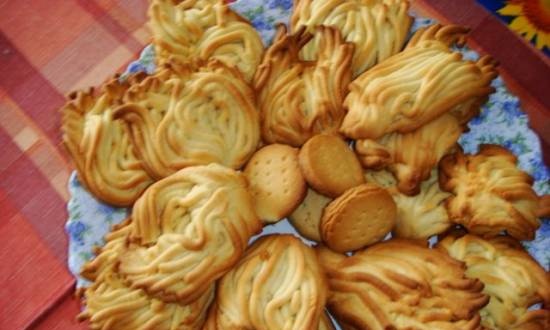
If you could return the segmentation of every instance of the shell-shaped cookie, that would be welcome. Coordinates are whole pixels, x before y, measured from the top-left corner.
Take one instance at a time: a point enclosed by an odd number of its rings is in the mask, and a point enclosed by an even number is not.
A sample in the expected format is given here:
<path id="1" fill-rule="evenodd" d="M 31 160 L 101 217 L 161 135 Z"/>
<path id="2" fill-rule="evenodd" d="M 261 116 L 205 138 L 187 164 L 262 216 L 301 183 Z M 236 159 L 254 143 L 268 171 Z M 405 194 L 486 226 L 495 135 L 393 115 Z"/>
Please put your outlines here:
<path id="1" fill-rule="evenodd" d="M 479 111 L 479 107 L 493 90 L 489 83 L 496 77 L 495 63 L 487 56 L 475 62 L 463 60 L 460 53 L 451 51 L 447 42 L 461 38 L 467 30 L 454 26 L 443 26 L 435 25 L 427 29 L 418 31 L 417 34 L 423 36 L 416 44 L 391 57 L 364 73 L 350 84 L 350 91 L 345 101 L 345 106 L 349 110 L 344 119 L 341 130 L 346 136 L 356 139 L 377 139 L 386 134 L 394 132 L 405 133 L 410 132 L 433 120 L 446 112 L 450 112 L 463 123 L 474 116 Z"/>
<path id="2" fill-rule="evenodd" d="M 432 236 L 440 234 L 448 230 L 452 223 L 447 213 L 445 206 L 445 200 L 452 194 L 442 191 L 439 186 L 437 170 L 433 170 L 428 180 L 424 181 L 420 186 L 419 194 L 412 196 L 408 196 L 398 191 L 396 187 L 396 181 L 390 172 L 383 170 L 381 171 L 367 171 L 365 174 L 367 181 L 377 184 L 388 189 L 394 200 L 397 207 L 396 223 L 392 232 L 395 237 L 413 239 L 427 239 Z"/>
<path id="3" fill-rule="evenodd" d="M 285 25 L 279 25 L 272 45 L 268 48 L 254 79 L 254 86 L 259 96 L 258 100 L 261 114 L 262 137 L 266 143 L 281 143 L 299 147 L 314 135 L 322 133 L 337 133 L 345 113 L 342 104 L 347 92 L 347 87 L 351 79 L 351 59 L 354 45 L 344 42 L 336 28 L 318 27 L 315 34 L 319 35 L 318 44 L 319 54 L 316 61 L 304 61 L 299 58 L 299 50 L 311 39 L 312 35 L 303 30 L 288 36 Z"/>
<path id="4" fill-rule="evenodd" d="M 255 213 L 245 179 L 240 173 L 217 164 L 204 166 L 189 167 L 151 185 L 135 204 L 132 213 L 132 231 L 130 237 L 130 245 L 121 258 L 119 271 L 132 288 L 141 288 L 149 294 L 154 295 L 165 301 L 177 301 L 185 304 L 190 303 L 202 295 L 215 281 L 236 264 L 243 253 L 251 236 L 261 230 L 261 224 Z"/>
<path id="5" fill-rule="evenodd" d="M 444 115 L 409 133 L 390 133 L 377 140 L 358 140 L 355 145 L 355 149 L 363 166 L 367 168 L 378 169 L 386 167 L 395 175 L 398 181 L 398 188 L 403 194 L 414 195 L 420 193 L 420 186 L 423 181 L 429 178 L 431 170 L 436 166 L 442 157 L 454 149 L 458 140 L 464 129 L 455 117 L 449 114 Z"/>
<path id="6" fill-rule="evenodd" d="M 142 78 L 135 77 L 123 83 L 116 77 L 111 81 L 105 84 L 100 91 L 91 90 L 70 93 L 66 104 L 61 108 L 63 141 L 76 166 L 79 179 L 94 196 L 110 204 L 121 206 L 129 206 L 139 197 L 146 187 L 152 183 L 152 179 L 146 172 L 133 147 L 128 130 L 120 121 L 114 119 L 113 112 L 120 105 L 123 95 L 129 87 L 130 83 Z"/>
<path id="7" fill-rule="evenodd" d="M 214 295 L 214 285 L 198 299 L 190 304 L 169 303 L 146 295 L 143 290 L 130 288 L 119 278 L 114 274 L 105 280 L 94 285 L 85 291 L 86 310 L 78 316 L 80 320 L 88 319 L 90 329 L 106 329 L 129 330 L 141 329 L 170 330 L 174 329 L 189 330 L 201 330 L 206 317 L 208 307 Z"/>
<path id="8" fill-rule="evenodd" d="M 501 146 L 493 145 L 482 145 L 478 153 L 473 155 L 466 155 L 460 150 L 456 153 L 445 156 L 439 164 L 439 178 L 441 188 L 445 191 L 451 192 L 453 196 L 446 201 L 446 207 L 451 220 L 464 226 L 471 232 L 486 237 L 497 236 L 503 231 L 519 240 L 533 239 L 540 222 L 537 216 L 539 198 L 532 189 L 533 179 L 526 173 L 520 170 L 516 165 L 517 158 L 509 151 Z"/>
<path id="9" fill-rule="evenodd" d="M 125 94 L 123 100 L 124 106 L 117 109 L 114 114 L 115 118 L 124 120 L 132 129 L 135 122 L 142 125 L 141 130 L 129 129 L 130 135 L 136 153 L 139 159 L 143 160 L 142 164 L 149 175 L 158 180 L 172 173 L 163 160 L 158 158 L 155 144 L 146 139 L 154 139 L 154 133 L 160 125 L 172 104 L 178 100 L 185 83 L 202 63 L 198 61 L 183 64 L 175 63 L 166 64 L 152 75 L 148 76 L 139 83 L 131 86 Z M 135 109 L 136 115 L 127 109 Z"/>
<path id="10" fill-rule="evenodd" d="M 261 59 L 263 51 L 263 44 L 256 30 L 243 18 L 234 12 L 222 0 L 200 0 L 194 1 L 152 0 L 149 10 L 150 24 L 153 36 L 156 58 L 160 64 L 175 60 L 184 63 L 194 58 L 199 58 L 203 60 L 217 59 L 229 66 L 238 68 L 242 73 L 247 81 L 251 80 Z"/>
<path id="11" fill-rule="evenodd" d="M 207 309 L 214 296 L 214 284 L 198 299 L 188 305 L 167 302 L 147 295 L 143 290 L 136 288 L 130 288 L 123 280 L 117 271 L 117 265 L 120 261 L 120 257 L 127 246 L 127 239 L 131 228 L 130 221 L 128 220 L 113 230 L 106 238 L 106 244 L 94 259 L 86 264 L 83 269 L 83 276 L 94 282 L 84 290 L 83 295 L 85 307 L 82 313 L 77 317 L 81 320 L 88 320 L 91 329 L 118 329 L 122 330 L 149 329 L 170 330 L 174 329 L 189 330 L 199 330 L 205 321 Z"/>
<path id="12" fill-rule="evenodd" d="M 131 218 L 127 218 L 126 220 L 112 227 L 110 232 L 104 236 L 105 244 L 102 248 L 96 248 L 95 252 L 96 256 L 88 262 L 84 264 L 80 272 L 82 277 L 93 282 L 100 282 L 105 276 L 109 276 L 116 271 L 117 264 L 121 253 L 128 245 L 128 238 L 132 230 L 131 223 Z"/>
<path id="13" fill-rule="evenodd" d="M 453 234 L 448 236 L 438 243 L 437 248 L 447 252 L 451 256 L 456 259 L 465 262 L 467 266 L 466 275 L 471 278 L 476 278 L 485 284 L 483 292 L 491 297 L 488 305 L 481 310 L 482 320 L 482 325 L 489 329 L 500 329 L 504 330 L 521 329 L 528 329 L 539 330 L 548 329 L 550 324 L 550 311 L 548 307 L 550 303 L 550 276 L 524 249 L 518 242 L 508 237 L 497 237 L 486 240 L 473 235 L 462 236 Z M 543 307 L 534 309 L 529 308 L 538 303 L 543 303 Z"/>
<path id="14" fill-rule="evenodd" d="M 240 168 L 254 152 L 259 142 L 259 118 L 255 105 L 255 98 L 253 92 L 237 70 L 230 68 L 216 60 L 212 60 L 207 65 L 180 79 L 176 78 L 166 81 L 171 87 L 171 97 L 165 114 L 161 117 L 148 109 L 142 102 L 131 103 L 117 109 L 115 116 L 127 122 L 135 148 L 154 178 L 163 178 L 187 166 L 217 163 L 236 169 Z"/>
<path id="15" fill-rule="evenodd" d="M 401 51 L 413 19 L 407 13 L 409 5 L 407 0 L 353 0 L 349 1 L 333 0 L 296 0 L 291 21 L 292 31 L 296 31 L 305 26 L 308 32 L 313 32 L 317 26 L 323 25 L 337 27 L 346 41 L 355 44 L 352 68 L 353 76 L 357 76 L 374 65 Z M 318 50 L 314 41 L 307 44 L 300 53 L 305 60 L 314 60 L 317 56 Z"/>
<path id="16" fill-rule="evenodd" d="M 229 272 L 219 281 L 218 285 L 214 311 L 209 316 L 210 329 L 317 329 L 324 312 L 327 293 L 327 284 L 313 249 L 307 246 L 299 239 L 291 235 L 271 235 L 261 237 L 252 244 L 236 267 Z"/>
<path id="17" fill-rule="evenodd" d="M 419 329 L 423 330 L 440 329 L 462 330 L 467 329 L 481 329 L 479 309 L 487 304 L 489 298 L 481 292 L 483 285 L 480 281 L 465 277 L 465 265 L 451 258 L 444 253 L 430 249 L 415 242 L 397 239 L 392 239 L 360 251 L 349 257 L 334 252 L 324 247 L 317 248 L 321 264 L 327 274 L 329 285 L 328 307 L 331 313 L 345 329 Z"/>

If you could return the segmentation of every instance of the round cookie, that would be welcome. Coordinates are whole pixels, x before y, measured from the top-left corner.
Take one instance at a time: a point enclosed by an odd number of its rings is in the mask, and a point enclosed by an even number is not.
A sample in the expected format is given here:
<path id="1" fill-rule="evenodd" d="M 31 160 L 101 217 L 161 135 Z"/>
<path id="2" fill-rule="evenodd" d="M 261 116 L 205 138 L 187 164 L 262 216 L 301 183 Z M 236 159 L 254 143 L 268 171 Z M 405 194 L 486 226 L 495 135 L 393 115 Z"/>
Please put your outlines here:
<path id="1" fill-rule="evenodd" d="M 287 216 L 295 210 L 305 197 L 307 186 L 303 176 L 298 165 L 298 149 L 286 145 L 278 144 L 273 144 L 264 147 L 256 152 L 252 157 L 244 169 L 244 173 L 249 182 L 249 190 L 254 200 L 256 214 L 265 222 L 270 223 L 274 223 Z"/>
<path id="2" fill-rule="evenodd" d="M 303 236 L 308 239 L 321 242 L 321 236 L 319 227 L 325 206 L 333 200 L 316 192 L 312 189 L 308 189 L 307 194 L 304 200 L 288 218 L 293 227 Z"/>
<path id="3" fill-rule="evenodd" d="M 370 184 L 364 184 L 347 190 L 342 196 L 337 198 L 325 207 L 321 221 L 320 228 L 323 242 L 331 249 L 338 252 L 344 252 L 353 251 L 382 240 L 394 227 L 396 219 L 396 205 L 390 194 L 384 189 L 376 185 Z"/>
<path id="4" fill-rule="evenodd" d="M 314 137 L 304 144 L 299 154 L 299 164 L 306 181 L 317 191 L 329 197 L 336 198 L 349 189 L 365 182 L 362 168 L 355 154 L 340 137 L 332 135 L 321 134 Z"/>

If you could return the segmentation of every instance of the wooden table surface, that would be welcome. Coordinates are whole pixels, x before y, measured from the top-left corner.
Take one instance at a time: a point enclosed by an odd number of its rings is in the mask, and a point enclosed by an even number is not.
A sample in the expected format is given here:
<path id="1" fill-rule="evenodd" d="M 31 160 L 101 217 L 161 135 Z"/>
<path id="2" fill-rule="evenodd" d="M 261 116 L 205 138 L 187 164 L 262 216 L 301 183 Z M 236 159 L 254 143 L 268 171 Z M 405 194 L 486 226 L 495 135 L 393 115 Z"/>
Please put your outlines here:
<path id="1" fill-rule="evenodd" d="M 79 302 L 73 298 L 74 280 L 66 268 L 67 244 L 64 227 L 67 216 L 66 205 L 69 197 L 66 184 L 73 167 L 60 142 L 60 117 L 57 111 L 64 102 L 64 95 L 73 90 L 98 85 L 114 73 L 123 69 L 151 39 L 145 24 L 147 0 L 0 0 L 0 144 L 2 152 L 0 159 L 0 240 L 3 244 L 0 252 L 0 329 L 86 329 L 87 325 L 76 322 L 75 316 L 79 311 Z M 550 64 L 548 59 L 529 45 L 473 0 L 417 0 L 413 5 L 427 16 L 472 27 L 470 45 L 481 52 L 491 54 L 501 63 L 500 71 L 510 89 L 520 97 L 523 109 L 528 113 L 532 126 L 542 138 L 546 164 L 550 164 Z"/>

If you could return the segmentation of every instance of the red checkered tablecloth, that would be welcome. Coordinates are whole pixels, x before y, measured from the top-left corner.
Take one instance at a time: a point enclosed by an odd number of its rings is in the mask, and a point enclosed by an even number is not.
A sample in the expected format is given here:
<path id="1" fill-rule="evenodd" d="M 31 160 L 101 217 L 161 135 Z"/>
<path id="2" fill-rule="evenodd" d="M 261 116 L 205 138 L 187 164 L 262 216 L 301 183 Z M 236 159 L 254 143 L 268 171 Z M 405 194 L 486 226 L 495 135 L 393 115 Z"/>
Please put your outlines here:
<path id="1" fill-rule="evenodd" d="M 78 301 L 72 298 L 74 281 L 66 268 L 67 245 L 64 227 L 67 215 L 66 204 L 69 197 L 66 186 L 72 166 L 61 144 L 59 107 L 64 103 L 64 95 L 73 90 L 98 85 L 114 73 L 123 69 L 149 41 L 150 35 L 145 25 L 148 0 L 0 0 L 0 265 L 0 329 L 78 329 L 87 327 L 74 321 L 79 309 Z M 513 92 L 520 96 L 524 108 L 530 116 L 533 127 L 545 141 L 545 155 L 548 163 L 550 136 L 550 98 L 547 93 L 550 82 L 550 63 L 543 57 L 472 0 L 421 0 L 413 3 L 428 15 L 444 21 L 472 26 L 472 40 L 475 46 L 493 55 L 501 62 L 502 73 Z"/>
<path id="2" fill-rule="evenodd" d="M 70 300 L 63 305 L 64 299 L 71 296 L 73 281 L 66 268 L 66 238 L 63 228 L 67 216 L 66 203 L 69 197 L 66 186 L 72 167 L 61 145 L 59 108 L 64 102 L 64 95 L 73 90 L 100 84 L 105 79 L 126 66 L 150 40 L 150 34 L 145 26 L 147 0 L 19 0 L 15 1 L 0 1 L 0 238 L 0 250 L 0 329 L 23 329 L 45 316 L 45 321 L 67 308 L 70 316 L 64 316 L 45 329 L 70 329 L 78 327 L 74 319 L 79 306 Z"/>

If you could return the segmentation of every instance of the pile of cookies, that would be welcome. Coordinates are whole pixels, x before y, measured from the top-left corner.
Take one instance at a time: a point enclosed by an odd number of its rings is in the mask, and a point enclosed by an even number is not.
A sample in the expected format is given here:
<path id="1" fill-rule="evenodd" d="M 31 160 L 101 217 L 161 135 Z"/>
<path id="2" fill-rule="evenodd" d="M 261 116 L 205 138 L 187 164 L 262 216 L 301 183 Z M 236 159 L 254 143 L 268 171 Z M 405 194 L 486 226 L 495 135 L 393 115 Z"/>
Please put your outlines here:
<path id="1" fill-rule="evenodd" d="M 78 178 L 89 191 L 107 204 L 132 207 L 130 216 L 105 236 L 106 243 L 82 269 L 82 275 L 92 283 L 82 291 L 84 310 L 78 317 L 95 329 L 334 329 L 336 321 L 342 329 L 550 329 L 550 276 L 529 255 L 517 240 L 532 240 L 542 217 L 550 214 L 549 198 L 535 195 L 531 177 L 517 167 L 517 159 L 505 148 L 484 144 L 476 154 L 465 154 L 456 142 L 492 91 L 491 82 L 497 75 L 494 61 L 487 56 L 475 61 L 464 60 L 452 47 L 464 44 L 468 30 L 458 26 L 433 25 L 419 30 L 407 39 L 412 21 L 407 0 L 295 0 L 290 26 L 279 25 L 272 44 L 265 49 L 253 27 L 220 0 L 151 0 L 149 13 L 157 64 L 156 73 L 115 77 L 99 88 L 71 93 L 61 111 L 63 140 L 77 168 Z M 249 243 L 266 226 L 287 218 L 302 236 L 316 243 L 312 248 L 293 235 L 267 235 Z M 428 247 L 428 238 L 439 237 L 436 246 Z"/>

